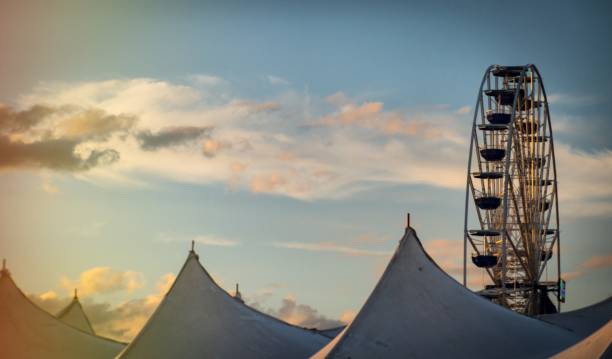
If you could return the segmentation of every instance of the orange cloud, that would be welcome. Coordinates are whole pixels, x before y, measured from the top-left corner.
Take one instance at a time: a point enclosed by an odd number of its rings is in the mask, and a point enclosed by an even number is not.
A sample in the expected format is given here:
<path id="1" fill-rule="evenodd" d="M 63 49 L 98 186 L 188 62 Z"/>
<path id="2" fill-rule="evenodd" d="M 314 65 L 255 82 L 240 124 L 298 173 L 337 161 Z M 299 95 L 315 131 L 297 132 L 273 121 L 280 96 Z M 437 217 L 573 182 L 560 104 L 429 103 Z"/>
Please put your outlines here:
<path id="1" fill-rule="evenodd" d="M 571 272 L 567 272 L 562 274 L 562 278 L 568 281 L 576 279 L 583 276 L 589 272 L 593 270 L 604 268 L 612 267 L 612 254 L 608 255 L 595 255 L 581 263 L 577 266 L 576 270 Z"/>
<path id="2" fill-rule="evenodd" d="M 85 312 L 89 318 L 95 331 L 100 335 L 129 343 L 142 328 L 150 316 L 157 307 L 175 280 L 175 276 L 171 273 L 167 273 L 159 278 L 155 287 L 155 292 L 147 296 L 123 302 L 116 305 L 112 305 L 106 302 L 99 302 L 95 301 L 93 296 L 81 297 L 81 302 Z M 69 303 L 72 295 L 61 297 L 54 291 L 50 291 L 39 294 L 33 294 L 29 295 L 30 299 L 42 308 L 52 314 L 57 313 Z M 82 294 L 81 290 L 78 294 Z"/>
<path id="3" fill-rule="evenodd" d="M 283 176 L 276 172 L 273 172 L 269 174 L 263 174 L 254 176 L 251 180 L 251 190 L 256 193 L 269 193 L 277 191 L 278 188 L 281 187 L 287 183 L 287 179 Z"/>
<path id="4" fill-rule="evenodd" d="M 463 240 L 457 240 L 437 239 L 433 240 L 424 241 L 423 244 L 427 252 L 444 271 L 461 283 L 463 279 Z M 472 265 L 469 257 L 467 270 L 468 272 L 468 287 L 476 289 L 481 289 L 490 282 L 489 278 L 485 271 L 477 268 Z"/>
<path id="5" fill-rule="evenodd" d="M 327 317 L 319 313 L 317 310 L 310 306 L 305 304 L 298 304 L 295 295 L 289 293 L 282 301 L 281 307 L 277 310 L 269 309 L 268 313 L 291 324 L 307 328 L 327 329 L 337 327 L 343 325 L 344 323 L 340 321 L 327 318 Z"/>
<path id="6" fill-rule="evenodd" d="M 61 279 L 61 286 L 71 292 L 74 288 L 78 288 L 80 293 L 84 295 L 97 293 L 102 294 L 124 291 L 131 292 L 136 289 L 142 288 L 145 283 L 142 273 L 133 271 L 120 271 L 114 270 L 109 267 L 94 267 L 81 273 L 78 280 L 73 281 L 65 277 Z"/>
<path id="7" fill-rule="evenodd" d="M 343 107 L 339 113 L 332 115 L 325 116 L 321 120 L 322 123 L 328 125 L 339 124 L 346 125 L 358 122 L 364 122 L 373 120 L 383 109 L 383 103 L 379 102 L 366 102 L 361 105 L 350 104 Z"/>
<path id="8" fill-rule="evenodd" d="M 343 323 L 346 324 L 348 324 L 353 321 L 353 320 L 357 314 L 357 311 L 350 309 L 349 310 L 345 310 L 341 315 L 339 320 Z"/>

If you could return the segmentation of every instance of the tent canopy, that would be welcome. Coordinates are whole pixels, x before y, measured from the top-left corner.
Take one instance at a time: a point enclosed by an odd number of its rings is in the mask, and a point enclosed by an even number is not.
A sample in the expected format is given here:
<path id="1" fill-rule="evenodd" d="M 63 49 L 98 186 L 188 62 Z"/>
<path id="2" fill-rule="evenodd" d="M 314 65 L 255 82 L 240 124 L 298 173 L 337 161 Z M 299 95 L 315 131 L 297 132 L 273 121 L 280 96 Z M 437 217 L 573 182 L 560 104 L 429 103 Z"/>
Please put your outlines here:
<path id="1" fill-rule="evenodd" d="M 128 347 L 121 354 L 119 358 L 307 358 L 329 342 L 329 339 L 315 332 L 294 326 L 250 308 L 241 301 L 234 298 L 217 285 L 200 263 L 197 254 L 192 250 L 171 288 L 145 326 Z"/>
<path id="2" fill-rule="evenodd" d="M 430 358 L 443 357 L 466 358 L 493 356 L 500 358 L 533 357 L 545 357 L 556 353 L 578 341 L 577 335 L 547 323 L 520 315 L 498 305 L 494 304 L 465 288 L 439 268 L 425 252 L 414 230 L 408 227 L 382 277 L 366 302 L 351 324 L 313 358 Z"/>

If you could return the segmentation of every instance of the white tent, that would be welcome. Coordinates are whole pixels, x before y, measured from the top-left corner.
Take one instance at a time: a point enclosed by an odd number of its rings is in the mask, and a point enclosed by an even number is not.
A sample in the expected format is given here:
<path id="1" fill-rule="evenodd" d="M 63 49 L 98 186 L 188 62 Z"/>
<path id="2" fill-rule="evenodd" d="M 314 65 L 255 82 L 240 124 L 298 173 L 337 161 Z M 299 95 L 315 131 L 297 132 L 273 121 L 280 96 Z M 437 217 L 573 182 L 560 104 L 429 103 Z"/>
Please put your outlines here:
<path id="1" fill-rule="evenodd" d="M 553 359 L 572 359 L 595 358 L 612 358 L 612 320 L 610 320 L 601 328 L 580 342 L 564 351 L 554 356 Z"/>
<path id="2" fill-rule="evenodd" d="M 4 267 L 0 273 L 0 358 L 22 359 L 41 358 L 50 359 L 59 358 L 68 359 L 72 358 L 79 359 L 85 358 L 92 359 L 110 359 L 122 350 L 124 344 L 104 338 L 96 336 L 68 325 L 35 305 L 16 286 L 7 270 Z"/>
<path id="3" fill-rule="evenodd" d="M 590 335 L 595 331 L 600 328 L 612 319 L 612 297 L 610 297 L 600 302 L 587 307 L 572 311 L 552 314 L 547 314 L 539 316 L 540 319 L 571 330 L 581 337 L 586 337 Z"/>
<path id="4" fill-rule="evenodd" d="M 62 310 L 56 315 L 58 319 L 74 327 L 90 334 L 95 335 L 95 333 L 89 319 L 85 313 L 79 300 L 75 289 L 74 297 L 73 298 L 69 305 Z"/>
<path id="5" fill-rule="evenodd" d="M 413 229 L 408 227 L 406 232 L 379 282 L 354 320 L 345 330 L 317 354 L 313 358 L 466 358 L 489 357 L 504 358 L 545 357 L 557 353 L 578 341 L 577 335 L 547 323 L 520 315 L 488 301 L 465 288 L 439 268 L 425 252 Z"/>
<path id="6" fill-rule="evenodd" d="M 328 343 L 329 339 L 315 332 L 293 326 L 248 307 L 239 300 L 231 296 L 217 285 L 200 263 L 197 254 L 192 250 L 170 290 L 139 334 L 118 357 L 124 358 L 307 358 Z"/>

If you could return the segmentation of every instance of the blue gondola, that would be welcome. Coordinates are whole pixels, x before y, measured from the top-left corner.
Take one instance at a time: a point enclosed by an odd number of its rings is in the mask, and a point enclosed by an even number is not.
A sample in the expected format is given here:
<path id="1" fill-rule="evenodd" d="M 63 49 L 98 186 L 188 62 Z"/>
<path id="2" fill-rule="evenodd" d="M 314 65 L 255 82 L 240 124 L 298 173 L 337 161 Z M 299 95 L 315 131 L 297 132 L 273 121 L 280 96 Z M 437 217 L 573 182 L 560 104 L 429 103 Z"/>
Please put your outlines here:
<path id="1" fill-rule="evenodd" d="M 472 257 L 472 261 L 477 267 L 482 268 L 489 268 L 493 267 L 497 264 L 498 260 L 498 257 L 494 255 L 473 255 Z"/>
<path id="2" fill-rule="evenodd" d="M 473 176 L 478 179 L 498 179 L 503 178 L 503 173 L 501 172 L 477 172 L 473 173 Z"/>
<path id="3" fill-rule="evenodd" d="M 480 150 L 480 153 L 483 158 L 488 161 L 501 161 L 505 156 L 506 151 L 505 149 L 493 148 L 486 148 Z"/>
<path id="4" fill-rule="evenodd" d="M 500 231 L 492 230 L 469 230 L 469 234 L 475 236 L 498 236 L 500 235 Z"/>
<path id="5" fill-rule="evenodd" d="M 520 66 L 505 66 L 501 67 L 493 68 L 492 72 L 494 76 L 499 77 L 519 77 L 524 70 L 524 67 Z"/>
<path id="6" fill-rule="evenodd" d="M 503 124 L 508 125 L 511 121 L 511 114 L 503 113 L 487 113 L 486 118 L 490 124 Z"/>
<path id="7" fill-rule="evenodd" d="M 483 196 L 485 197 L 480 197 L 475 199 L 476 205 L 481 209 L 486 210 L 490 210 L 497 209 L 501 204 L 501 198 L 493 196 Z"/>

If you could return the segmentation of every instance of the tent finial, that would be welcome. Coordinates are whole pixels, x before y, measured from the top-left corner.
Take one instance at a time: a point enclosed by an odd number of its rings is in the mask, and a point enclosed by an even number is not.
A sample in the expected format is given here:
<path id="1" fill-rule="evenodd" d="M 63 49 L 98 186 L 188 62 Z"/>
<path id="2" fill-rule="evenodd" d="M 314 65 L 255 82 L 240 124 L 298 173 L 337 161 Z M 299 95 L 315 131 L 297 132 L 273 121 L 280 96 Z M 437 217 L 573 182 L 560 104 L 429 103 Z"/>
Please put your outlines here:
<path id="1" fill-rule="evenodd" d="M 410 228 L 410 213 L 407 213 L 406 218 L 406 229 Z"/>
<path id="2" fill-rule="evenodd" d="M 2 262 L 2 269 L 0 271 L 0 277 L 4 276 L 8 276 L 10 274 L 6 266 L 6 259 L 3 259 Z"/>
<path id="3" fill-rule="evenodd" d="M 78 293 L 77 288 L 74 288 L 74 299 L 78 299 Z"/>
<path id="4" fill-rule="evenodd" d="M 193 239 L 191 242 L 191 252 L 194 252 L 194 246 L 195 242 Z"/>
<path id="5" fill-rule="evenodd" d="M 242 297 L 242 295 L 239 290 L 239 283 L 236 283 L 236 290 L 233 297 L 238 301 L 242 303 L 244 303 L 244 301 Z"/>

